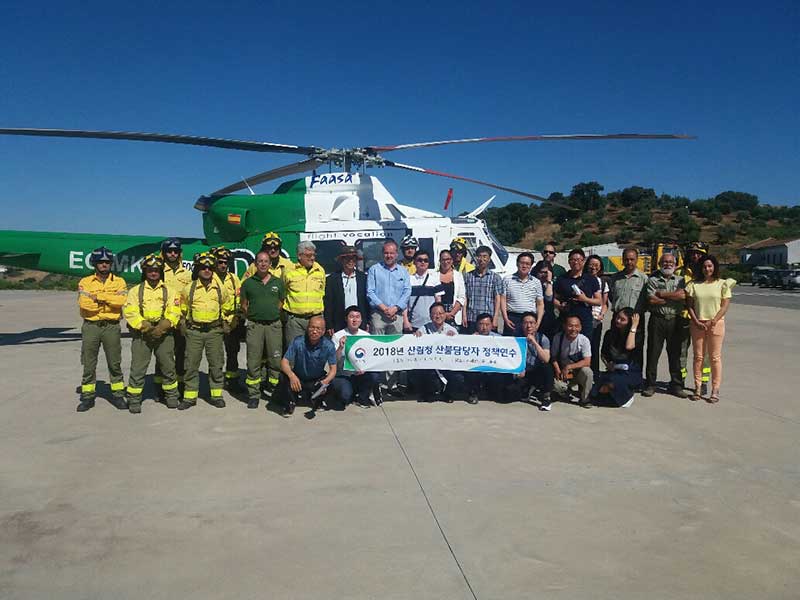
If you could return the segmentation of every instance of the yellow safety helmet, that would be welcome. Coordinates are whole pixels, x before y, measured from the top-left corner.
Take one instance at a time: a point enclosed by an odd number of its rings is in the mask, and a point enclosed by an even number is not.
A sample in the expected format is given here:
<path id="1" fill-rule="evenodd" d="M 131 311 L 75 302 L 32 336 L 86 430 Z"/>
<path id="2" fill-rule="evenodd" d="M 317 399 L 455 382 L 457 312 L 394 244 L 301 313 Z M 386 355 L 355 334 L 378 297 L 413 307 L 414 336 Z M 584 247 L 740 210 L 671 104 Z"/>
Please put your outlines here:
<path id="1" fill-rule="evenodd" d="M 275 245 L 282 246 L 282 241 L 280 237 L 276 232 L 271 231 L 266 233 L 262 239 L 262 246 Z"/>
<path id="2" fill-rule="evenodd" d="M 450 246 L 451 251 L 459 251 L 463 253 L 466 252 L 467 247 L 466 244 L 466 240 L 462 237 L 456 237 L 451 241 Z"/>
<path id="3" fill-rule="evenodd" d="M 209 252 L 204 252 L 197 254 L 194 258 L 194 266 L 195 268 L 203 266 L 207 266 L 213 269 L 216 265 L 216 258 Z"/>
<path id="4" fill-rule="evenodd" d="M 163 269 L 164 261 L 162 257 L 158 254 L 150 254 L 141 259 L 141 269 L 144 270 L 150 268 L 154 268 Z"/>
<path id="5" fill-rule="evenodd" d="M 231 251 L 223 246 L 218 246 L 210 249 L 210 253 L 217 259 L 223 259 L 229 261 L 232 255 Z"/>
<path id="6" fill-rule="evenodd" d="M 686 252 L 688 253 L 694 251 L 700 252 L 702 254 L 708 254 L 709 250 L 709 246 L 707 243 L 700 241 L 695 241 L 690 243 L 687 247 Z"/>

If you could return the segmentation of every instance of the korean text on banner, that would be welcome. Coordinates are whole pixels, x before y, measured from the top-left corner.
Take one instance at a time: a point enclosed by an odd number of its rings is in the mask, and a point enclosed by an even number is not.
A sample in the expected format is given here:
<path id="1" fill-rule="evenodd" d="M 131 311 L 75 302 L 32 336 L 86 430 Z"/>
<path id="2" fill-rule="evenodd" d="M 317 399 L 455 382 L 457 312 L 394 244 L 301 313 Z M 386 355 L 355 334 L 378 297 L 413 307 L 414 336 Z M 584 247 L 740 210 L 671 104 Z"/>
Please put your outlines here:
<path id="1" fill-rule="evenodd" d="M 408 334 L 403 335 L 347 336 L 345 348 L 345 369 L 353 371 L 398 371 L 424 369 L 510 373 L 519 373 L 525 370 L 527 347 L 525 338 L 473 335 L 427 335 L 419 337 Z"/>

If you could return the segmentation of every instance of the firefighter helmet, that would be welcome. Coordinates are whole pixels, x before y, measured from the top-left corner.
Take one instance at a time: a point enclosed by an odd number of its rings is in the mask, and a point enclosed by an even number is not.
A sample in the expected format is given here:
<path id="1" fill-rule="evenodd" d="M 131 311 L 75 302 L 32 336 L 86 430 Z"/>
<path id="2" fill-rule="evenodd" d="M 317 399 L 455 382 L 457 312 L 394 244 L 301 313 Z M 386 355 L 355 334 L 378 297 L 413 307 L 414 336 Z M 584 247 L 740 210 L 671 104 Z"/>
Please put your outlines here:
<path id="1" fill-rule="evenodd" d="M 462 237 L 456 237 L 451 241 L 450 246 L 450 250 L 459 252 L 464 253 L 466 252 L 467 248 L 466 244 L 466 240 Z"/>
<path id="2" fill-rule="evenodd" d="M 699 252 L 702 254 L 708 254 L 709 250 L 709 245 L 705 242 L 699 241 L 695 241 L 688 244 L 686 251 L 687 253 L 695 251 Z"/>
<path id="3" fill-rule="evenodd" d="M 405 236 L 402 240 L 400 244 L 400 249 L 411 248 L 418 248 L 419 244 L 417 238 L 410 234 Z"/>
<path id="4" fill-rule="evenodd" d="M 262 241 L 262 246 L 267 246 L 276 245 L 280 247 L 282 245 L 282 241 L 280 237 L 276 232 L 270 231 L 263 236 Z"/>
<path id="5" fill-rule="evenodd" d="M 177 250 L 179 254 L 182 252 L 182 246 L 181 242 L 178 238 L 172 237 L 164 240 L 161 245 L 161 249 L 162 257 L 168 250 L 173 249 Z"/>
<path id="6" fill-rule="evenodd" d="M 231 251 L 223 246 L 218 246 L 211 248 L 209 252 L 218 260 L 221 259 L 227 260 L 229 261 L 232 255 Z"/>
<path id="7" fill-rule="evenodd" d="M 99 262 L 104 261 L 113 262 L 114 258 L 114 255 L 112 251 L 105 246 L 92 250 L 89 261 L 91 265 L 95 265 Z"/>

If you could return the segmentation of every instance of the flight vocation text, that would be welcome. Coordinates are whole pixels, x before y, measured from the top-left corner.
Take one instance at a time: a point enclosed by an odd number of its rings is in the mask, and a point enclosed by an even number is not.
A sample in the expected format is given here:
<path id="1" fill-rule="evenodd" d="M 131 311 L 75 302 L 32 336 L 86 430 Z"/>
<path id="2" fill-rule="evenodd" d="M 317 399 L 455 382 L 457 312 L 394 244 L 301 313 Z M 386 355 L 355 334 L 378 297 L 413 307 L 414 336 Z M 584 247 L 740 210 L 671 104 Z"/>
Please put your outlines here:
<path id="1" fill-rule="evenodd" d="M 314 175 L 310 178 L 309 189 L 317 185 L 324 185 L 341 184 L 354 183 L 354 174 L 350 173 L 330 173 L 332 174 Z"/>
<path id="2" fill-rule="evenodd" d="M 526 363 L 527 341 L 523 338 L 471 335 L 424 335 L 420 337 L 410 334 L 389 336 L 351 336 L 346 338 L 345 353 L 345 370 L 366 371 L 433 369 L 459 371 L 518 373 L 523 371 Z"/>

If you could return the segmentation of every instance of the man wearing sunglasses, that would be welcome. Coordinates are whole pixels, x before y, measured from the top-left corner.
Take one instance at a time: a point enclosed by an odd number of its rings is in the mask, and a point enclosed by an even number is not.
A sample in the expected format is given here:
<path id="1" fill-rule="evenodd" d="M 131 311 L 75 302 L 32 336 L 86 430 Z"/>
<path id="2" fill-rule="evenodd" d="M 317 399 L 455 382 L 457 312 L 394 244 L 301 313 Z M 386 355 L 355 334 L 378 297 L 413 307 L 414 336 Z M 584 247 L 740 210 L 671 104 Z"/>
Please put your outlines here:
<path id="1" fill-rule="evenodd" d="M 414 273 L 410 275 L 411 287 L 411 294 L 407 308 L 403 313 L 403 330 L 408 333 L 414 332 L 425 325 L 429 320 L 429 309 L 435 303 L 440 302 L 444 292 L 444 288 L 439 279 L 439 273 L 435 270 L 430 269 L 430 255 L 425 250 L 418 250 L 413 256 Z"/>
<path id="2" fill-rule="evenodd" d="M 555 263 L 556 255 L 557 255 L 554 242 L 548 242 L 544 247 L 542 254 L 542 260 L 534 266 L 534 270 L 538 270 L 539 265 L 544 264 L 549 265 L 553 275 L 553 280 L 560 276 L 566 274 L 566 269 L 562 266 Z"/>
<path id="3" fill-rule="evenodd" d="M 121 337 L 120 320 L 123 306 L 127 296 L 127 287 L 123 279 L 112 274 L 111 267 L 115 256 L 106 246 L 92 250 L 90 261 L 95 273 L 81 279 L 78 288 L 78 304 L 83 323 L 81 330 L 81 361 L 83 368 L 80 402 L 77 408 L 78 413 L 88 411 L 95 405 L 96 371 L 100 347 L 102 346 L 107 362 L 114 405 L 119 409 L 127 408 L 124 398 L 124 384 L 121 366 Z"/>
<path id="4" fill-rule="evenodd" d="M 223 326 L 228 327 L 233 316 L 234 299 L 214 274 L 216 258 L 211 253 L 201 253 L 194 259 L 193 280 L 183 291 L 181 298 L 181 309 L 185 319 L 186 337 L 186 363 L 185 390 L 178 409 L 185 410 L 195 406 L 198 397 L 199 385 L 199 369 L 204 350 L 208 364 L 208 375 L 210 390 L 210 404 L 221 409 L 226 405 L 223 397 L 224 375 Z"/>

